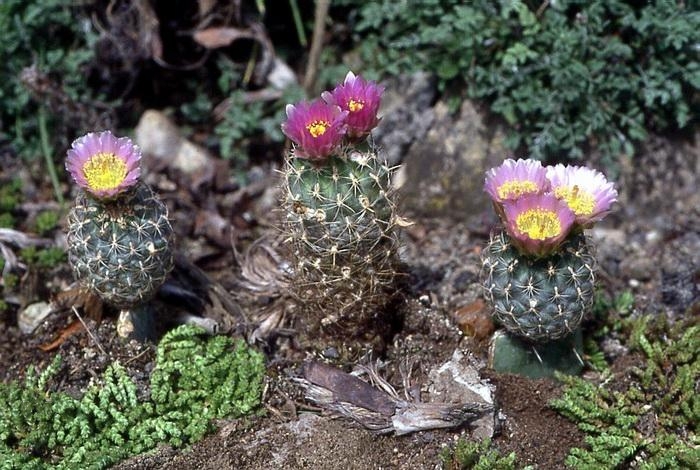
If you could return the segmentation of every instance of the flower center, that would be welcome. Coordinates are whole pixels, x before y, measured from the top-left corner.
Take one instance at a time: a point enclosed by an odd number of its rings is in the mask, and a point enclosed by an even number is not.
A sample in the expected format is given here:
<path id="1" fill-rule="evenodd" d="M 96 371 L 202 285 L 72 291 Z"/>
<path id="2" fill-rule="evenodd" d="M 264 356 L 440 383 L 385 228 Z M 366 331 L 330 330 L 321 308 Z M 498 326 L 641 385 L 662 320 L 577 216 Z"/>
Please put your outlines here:
<path id="1" fill-rule="evenodd" d="M 124 160 L 111 153 L 106 153 L 100 152 L 89 159 L 85 164 L 83 168 L 83 172 L 90 188 L 94 190 L 106 190 L 118 187 L 124 180 L 127 174 L 127 166 Z"/>
<path id="2" fill-rule="evenodd" d="M 306 128 L 313 137 L 316 138 L 324 134 L 330 126 L 330 123 L 327 121 L 316 120 L 306 126 Z"/>
<path id="3" fill-rule="evenodd" d="M 364 102 L 360 100 L 350 99 L 348 102 L 348 107 L 349 111 L 354 112 L 356 112 L 362 110 L 365 104 Z"/>
<path id="4" fill-rule="evenodd" d="M 516 219 L 516 226 L 519 231 L 525 234 L 532 239 L 537 240 L 545 240 L 549 238 L 557 236 L 561 233 L 561 223 L 557 213 L 553 211 L 537 208 L 527 210 L 518 215 Z"/>
<path id="5" fill-rule="evenodd" d="M 556 197 L 564 200 L 572 211 L 579 216 L 584 215 L 591 215 L 595 208 L 595 198 L 588 192 L 581 191 L 577 185 L 572 186 L 574 187 L 568 187 L 564 186 L 556 188 L 554 192 Z"/>
<path id="6" fill-rule="evenodd" d="M 524 194 L 537 192 L 539 188 L 537 184 L 528 180 L 511 180 L 505 182 L 497 188 L 498 196 L 502 199 L 516 198 Z"/>

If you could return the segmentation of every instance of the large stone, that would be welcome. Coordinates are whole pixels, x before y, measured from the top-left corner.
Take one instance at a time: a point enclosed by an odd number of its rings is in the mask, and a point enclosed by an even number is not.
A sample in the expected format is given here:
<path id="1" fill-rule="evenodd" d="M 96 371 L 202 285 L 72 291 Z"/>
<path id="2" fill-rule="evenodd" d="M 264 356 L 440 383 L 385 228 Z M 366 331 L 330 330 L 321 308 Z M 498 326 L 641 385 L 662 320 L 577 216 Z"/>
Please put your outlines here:
<path id="1" fill-rule="evenodd" d="M 397 165 L 403 161 L 408 150 L 413 143 L 424 138 L 433 121 L 433 103 L 436 93 L 435 81 L 428 73 L 420 72 L 410 75 L 404 75 L 385 82 L 386 89 L 382 97 L 382 105 L 380 110 L 381 122 L 372 132 L 372 137 L 381 150 L 381 156 L 385 158 L 389 165 Z"/>
<path id="2" fill-rule="evenodd" d="M 177 126 L 163 113 L 156 110 L 147 110 L 143 114 L 135 130 L 135 140 L 144 155 L 158 162 L 156 166 L 167 167 L 179 171 L 196 182 L 213 180 L 216 167 L 214 158 L 203 148 L 189 141 L 182 136 Z"/>
<path id="3" fill-rule="evenodd" d="M 484 174 L 487 169 L 501 163 L 509 154 L 504 145 L 504 134 L 498 125 L 486 124 L 482 115 L 470 101 L 464 101 L 457 115 L 450 113 L 447 103 L 438 102 L 433 109 L 433 123 L 425 137 L 413 143 L 406 156 L 401 180 L 402 205 L 410 215 L 433 217 L 445 217 L 461 221 L 471 221 L 475 216 L 479 218 L 490 205 L 483 191 Z"/>

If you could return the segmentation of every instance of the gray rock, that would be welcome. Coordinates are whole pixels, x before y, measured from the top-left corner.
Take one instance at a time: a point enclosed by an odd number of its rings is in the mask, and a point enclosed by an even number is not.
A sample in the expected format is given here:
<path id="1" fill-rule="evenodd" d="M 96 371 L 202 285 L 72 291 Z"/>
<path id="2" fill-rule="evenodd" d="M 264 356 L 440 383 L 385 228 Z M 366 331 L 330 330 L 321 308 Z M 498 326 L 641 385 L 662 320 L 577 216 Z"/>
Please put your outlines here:
<path id="1" fill-rule="evenodd" d="M 446 103 L 439 101 L 433 109 L 434 119 L 426 136 L 414 142 L 404 160 L 404 181 L 401 190 L 402 205 L 410 215 L 433 217 L 445 217 L 459 221 L 470 221 L 476 216 L 480 217 L 490 205 L 483 191 L 484 174 L 487 169 L 500 163 L 509 155 L 504 145 L 504 134 L 498 126 L 486 125 L 484 118 L 470 101 L 464 101 L 457 116 L 450 113 Z"/>
<path id="2" fill-rule="evenodd" d="M 432 402 L 455 403 L 473 402 L 493 405 L 494 385 L 480 377 L 478 370 L 484 364 L 479 364 L 475 357 L 471 355 L 466 355 L 457 348 L 449 361 L 433 369 L 429 373 L 430 384 L 428 391 Z M 486 413 L 478 419 L 473 421 L 470 426 L 472 428 L 471 437 L 477 439 L 493 438 L 495 423 L 495 409 Z"/>
<path id="3" fill-rule="evenodd" d="M 390 165 L 396 165 L 402 162 L 408 149 L 414 142 L 422 139 L 427 132 L 433 120 L 433 114 L 432 105 L 435 98 L 436 90 L 434 80 L 426 73 L 417 73 L 410 76 L 405 76 L 383 83 L 387 87 L 382 99 L 382 106 L 380 112 L 382 118 L 380 124 L 372 133 L 375 143 L 382 149 L 382 154 Z"/>

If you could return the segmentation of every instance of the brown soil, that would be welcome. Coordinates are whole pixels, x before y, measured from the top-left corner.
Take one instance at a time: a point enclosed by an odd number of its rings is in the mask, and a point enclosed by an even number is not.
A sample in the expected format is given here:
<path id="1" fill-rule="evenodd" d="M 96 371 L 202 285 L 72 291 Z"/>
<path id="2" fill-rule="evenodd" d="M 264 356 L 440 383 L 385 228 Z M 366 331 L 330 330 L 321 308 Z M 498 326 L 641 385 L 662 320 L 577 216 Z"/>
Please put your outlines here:
<path id="1" fill-rule="evenodd" d="M 291 379 L 304 359 L 324 355 L 347 369 L 351 365 L 348 360 L 368 362 L 362 354 L 335 354 L 301 329 L 292 316 L 262 347 L 267 352 L 270 376 L 264 415 L 237 421 L 221 421 L 218 432 L 182 451 L 162 446 L 148 455 L 134 457 L 114 467 L 120 469 L 257 469 L 262 468 L 319 469 L 440 468 L 440 452 L 461 436 L 469 436 L 471 428 L 420 432 L 403 437 L 376 435 L 345 420 L 334 419 L 305 401 Z M 451 220 L 419 220 L 406 231 L 403 257 L 407 273 L 401 301 L 394 305 L 397 322 L 395 335 L 389 339 L 380 357 L 387 364 L 381 374 L 396 387 L 401 384 L 400 364 L 407 359 L 414 363 L 413 383 L 420 386 L 425 398 L 427 372 L 448 359 L 456 348 L 472 351 L 483 358 L 489 330 L 479 315 L 479 249 L 485 242 L 488 230 Z M 23 335 L 17 328 L 17 311 L 0 318 L 0 378 L 5 382 L 22 378 L 28 366 L 44 367 L 59 353 L 63 358 L 63 367 L 50 388 L 77 394 L 113 360 L 119 360 L 139 383 L 144 385 L 153 366 L 154 345 L 123 341 L 115 332 L 116 312 L 79 309 L 90 333 L 86 332 L 64 298 L 67 307 L 49 317 L 33 334 Z M 164 192 L 178 233 L 181 253 L 228 292 L 240 291 L 240 266 L 228 240 L 233 237 L 235 249 L 242 253 L 258 236 L 275 234 L 269 201 L 275 201 L 274 177 L 270 176 L 239 190 L 235 201 L 213 188 Z M 564 459 L 572 447 L 585 445 L 576 426 L 550 409 L 547 403 L 561 392 L 559 383 L 551 380 L 534 380 L 482 371 L 496 386 L 496 403 L 500 412 L 500 431 L 493 440 L 500 451 L 517 453 L 519 465 L 533 464 L 542 469 L 564 468 Z M 653 214 L 637 213 L 638 217 L 607 229 L 617 232 L 619 245 L 600 250 L 601 289 L 617 292 L 629 286 L 635 289 L 636 307 L 640 312 L 659 307 L 671 317 L 690 311 L 687 304 L 673 304 L 687 298 L 682 295 L 664 297 L 661 293 L 674 293 L 674 287 L 688 280 L 681 275 L 692 267 L 675 264 L 662 273 L 635 271 L 624 263 L 652 256 L 667 259 L 662 244 L 649 251 L 647 244 L 677 232 L 678 228 L 644 239 L 639 234 L 656 227 Z M 29 272 L 19 288 L 25 303 L 49 300 L 49 296 L 68 291 L 73 279 L 65 265 L 50 272 Z M 258 313 L 275 311 L 275 300 L 262 295 L 236 295 L 236 300 L 251 319 Z M 199 201 L 206 201 L 232 222 L 226 237 L 207 229 Z M 18 174 L 31 183 L 38 200 L 52 200 L 47 181 L 39 184 L 25 172 L 9 168 L 1 177 Z M 677 204 L 666 213 L 686 224 L 698 224 L 697 208 Z M 157 300 L 161 318 L 166 319 L 179 309 L 164 297 Z M 627 352 L 623 348 L 606 351 L 612 357 L 618 355 L 618 364 L 625 364 Z M 232 334 L 251 332 L 232 315 Z M 158 187 L 167 176 L 153 173 L 151 183 Z M 179 181 L 178 188 L 192 188 L 191 181 Z M 634 200 L 626 200 L 627 211 L 634 211 Z M 697 243 L 697 236 L 682 243 Z"/>

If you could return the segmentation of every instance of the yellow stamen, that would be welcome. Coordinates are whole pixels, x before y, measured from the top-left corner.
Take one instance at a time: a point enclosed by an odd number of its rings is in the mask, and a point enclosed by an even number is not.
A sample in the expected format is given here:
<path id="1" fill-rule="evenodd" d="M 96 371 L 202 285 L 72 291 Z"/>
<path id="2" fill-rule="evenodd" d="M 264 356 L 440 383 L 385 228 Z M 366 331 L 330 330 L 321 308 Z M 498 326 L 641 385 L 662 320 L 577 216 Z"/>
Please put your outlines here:
<path id="1" fill-rule="evenodd" d="M 591 215 L 595 208 L 595 200 L 594 196 L 587 192 L 581 191 L 577 184 L 572 187 L 561 186 L 555 189 L 554 192 L 556 197 L 565 201 L 569 207 L 576 215 L 581 216 Z"/>
<path id="2" fill-rule="evenodd" d="M 364 102 L 360 100 L 350 99 L 348 102 L 348 107 L 349 111 L 354 112 L 356 112 L 362 110 L 365 104 Z"/>
<path id="3" fill-rule="evenodd" d="M 524 194 L 531 193 L 536 193 L 539 189 L 536 183 L 528 180 L 510 180 L 500 185 L 497 189 L 498 196 L 502 199 L 506 199 L 514 197 L 518 197 Z"/>
<path id="4" fill-rule="evenodd" d="M 306 128 L 313 137 L 316 138 L 324 134 L 330 126 L 330 123 L 326 121 L 319 121 L 317 120 L 307 125 Z"/>
<path id="5" fill-rule="evenodd" d="M 527 210 L 519 214 L 516 219 L 516 226 L 519 231 L 528 235 L 531 239 L 538 240 L 544 240 L 561 234 L 561 222 L 555 211 L 537 208 Z"/>
<path id="6" fill-rule="evenodd" d="M 90 188 L 94 190 L 107 190 L 115 188 L 122 184 L 127 174 L 127 166 L 124 160 L 111 153 L 98 153 L 90 158 L 85 164 L 83 168 L 83 172 Z"/>

